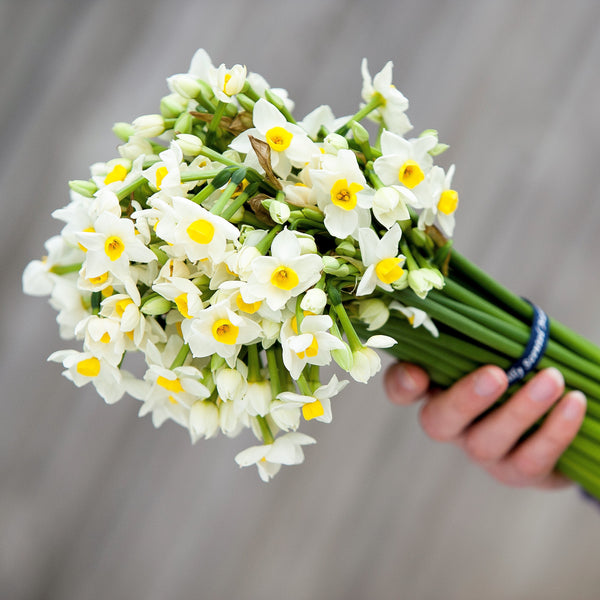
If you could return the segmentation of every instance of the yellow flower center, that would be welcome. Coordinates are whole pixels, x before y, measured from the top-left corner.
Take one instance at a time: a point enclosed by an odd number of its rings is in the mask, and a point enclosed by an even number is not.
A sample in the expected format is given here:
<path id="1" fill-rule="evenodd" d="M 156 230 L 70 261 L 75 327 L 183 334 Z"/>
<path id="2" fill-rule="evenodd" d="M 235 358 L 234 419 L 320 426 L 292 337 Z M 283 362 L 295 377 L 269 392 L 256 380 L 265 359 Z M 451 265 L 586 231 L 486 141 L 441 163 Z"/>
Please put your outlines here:
<path id="1" fill-rule="evenodd" d="M 110 334 L 107 332 L 105 332 L 100 339 L 100 342 L 106 344 L 110 343 L 111 339 Z"/>
<path id="2" fill-rule="evenodd" d="M 186 293 L 182 293 L 174 299 L 174 300 L 179 311 L 186 319 L 192 318 L 188 311 L 188 302 Z"/>
<path id="3" fill-rule="evenodd" d="M 107 272 L 103 274 L 95 277 L 90 278 L 89 281 L 94 285 L 100 285 L 106 282 L 108 278 L 108 272 Z"/>
<path id="4" fill-rule="evenodd" d="M 213 239 L 215 230 L 214 225 L 209 221 L 204 219 L 200 219 L 193 222 L 187 227 L 186 231 L 188 235 L 194 242 L 205 245 L 210 243 Z"/>
<path id="5" fill-rule="evenodd" d="M 127 169 L 121 164 L 117 164 L 106 176 L 104 182 L 105 185 L 109 185 L 111 183 L 118 181 L 123 181 L 128 173 Z"/>
<path id="6" fill-rule="evenodd" d="M 156 174 L 156 187 L 159 191 L 161 188 L 162 182 L 165 177 L 168 173 L 168 171 L 167 167 L 162 166 L 157 169 Z"/>
<path id="7" fill-rule="evenodd" d="M 397 257 L 395 258 L 387 258 L 378 262 L 375 268 L 376 276 L 384 283 L 389 284 L 401 278 L 404 271 L 399 265 L 401 259 Z"/>
<path id="8" fill-rule="evenodd" d="M 126 308 L 131 304 L 133 304 L 133 301 L 129 298 L 125 298 L 123 299 L 118 301 L 115 305 L 115 310 L 118 316 L 122 317 L 124 313 Z"/>
<path id="9" fill-rule="evenodd" d="M 212 333 L 215 340 L 228 345 L 235 345 L 239 332 L 239 328 L 227 319 L 219 319 L 212 325 Z"/>
<path id="10" fill-rule="evenodd" d="M 414 326 L 415 318 L 415 317 L 416 316 L 412 315 L 408 317 L 408 320 L 411 325 Z"/>
<path id="11" fill-rule="evenodd" d="M 125 332 L 125 334 L 133 343 L 134 339 L 134 330 L 130 330 L 132 331 Z"/>
<path id="12" fill-rule="evenodd" d="M 407 160 L 402 166 L 399 171 L 399 180 L 407 187 L 411 189 L 417 186 L 424 178 L 424 174 L 418 163 L 413 160 Z"/>
<path id="13" fill-rule="evenodd" d="M 282 127 L 277 126 L 268 130 L 265 137 L 267 142 L 272 150 L 280 152 L 286 150 L 290 145 L 293 135 L 288 131 Z"/>
<path id="14" fill-rule="evenodd" d="M 437 207 L 439 211 L 446 215 L 450 215 L 457 209 L 458 203 L 458 193 L 454 190 L 449 189 L 442 192 L 442 193 L 438 202 Z"/>
<path id="15" fill-rule="evenodd" d="M 239 309 L 243 312 L 249 314 L 253 314 L 258 311 L 262 303 L 261 301 L 258 301 L 250 303 L 246 303 L 242 297 L 239 293 L 236 298 L 236 304 Z"/>
<path id="16" fill-rule="evenodd" d="M 274 270 L 271 276 L 271 284 L 280 289 L 288 291 L 291 290 L 297 286 L 299 282 L 299 278 L 296 272 L 289 267 L 281 266 Z"/>
<path id="17" fill-rule="evenodd" d="M 77 363 L 76 371 L 80 374 L 86 377 L 96 377 L 100 372 L 101 367 L 100 362 L 96 357 L 90 357 L 92 358 L 85 359 Z"/>
<path id="18" fill-rule="evenodd" d="M 331 188 L 331 199 L 333 204 L 347 211 L 354 209 L 357 203 L 356 193 L 362 190 L 363 186 L 357 183 L 348 184 L 347 179 L 338 179 Z"/>
<path id="19" fill-rule="evenodd" d="M 108 297 L 112 295 L 114 290 L 112 286 L 107 286 L 106 288 L 102 289 L 101 293 L 104 298 Z"/>
<path id="20" fill-rule="evenodd" d="M 324 415 L 324 409 L 320 401 L 316 399 L 316 401 L 302 405 L 302 411 L 303 415 L 306 420 L 310 420 L 318 417 Z"/>
<path id="21" fill-rule="evenodd" d="M 160 386 L 169 391 L 174 393 L 178 393 L 183 392 L 183 388 L 179 379 L 178 378 L 171 380 L 161 376 L 160 375 L 157 379 L 156 383 Z"/>
<path id="22" fill-rule="evenodd" d="M 231 95 L 229 94 L 228 94 L 226 89 L 228 84 L 232 77 L 231 73 L 226 73 L 224 77 L 223 89 L 222 90 L 224 94 Z"/>
<path id="23" fill-rule="evenodd" d="M 318 353 L 318 341 L 314 335 L 311 344 L 303 351 L 295 354 L 301 359 L 315 357 Z"/>
<path id="24" fill-rule="evenodd" d="M 170 403 L 175 405 L 179 403 L 177 401 L 173 396 L 169 396 L 168 399 Z"/>
<path id="25" fill-rule="evenodd" d="M 120 258 L 125 248 L 123 241 L 117 236 L 111 236 L 106 239 L 105 245 L 105 252 L 111 261 L 115 261 Z"/>

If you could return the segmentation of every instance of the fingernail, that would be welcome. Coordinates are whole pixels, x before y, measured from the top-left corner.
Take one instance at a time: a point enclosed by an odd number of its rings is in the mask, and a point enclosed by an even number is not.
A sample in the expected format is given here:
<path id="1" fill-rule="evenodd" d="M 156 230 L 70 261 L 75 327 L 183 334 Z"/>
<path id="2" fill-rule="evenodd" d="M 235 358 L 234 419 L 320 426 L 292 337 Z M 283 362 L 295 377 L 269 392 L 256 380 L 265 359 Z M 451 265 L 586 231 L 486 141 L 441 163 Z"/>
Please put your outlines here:
<path id="1" fill-rule="evenodd" d="M 492 396 L 501 392 L 505 385 L 505 379 L 497 370 L 486 368 L 476 373 L 474 377 L 474 390 L 476 394 L 482 397 Z"/>
<path id="2" fill-rule="evenodd" d="M 561 373 L 555 368 L 551 367 L 543 371 L 543 373 L 534 378 L 528 387 L 527 393 L 531 399 L 537 402 L 547 401 L 556 396 L 559 390 L 564 384 L 564 379 Z"/>
<path id="3" fill-rule="evenodd" d="M 564 407 L 562 413 L 564 420 L 576 420 L 580 418 L 582 413 L 582 407 L 585 407 L 587 403 L 585 395 L 579 391 L 575 391 L 568 394 L 568 401 Z"/>
<path id="4" fill-rule="evenodd" d="M 407 392 L 413 392 L 418 389 L 418 385 L 416 381 L 412 376 L 409 371 L 405 366 L 401 365 L 397 365 L 395 368 L 395 372 L 394 381 L 400 391 Z"/>

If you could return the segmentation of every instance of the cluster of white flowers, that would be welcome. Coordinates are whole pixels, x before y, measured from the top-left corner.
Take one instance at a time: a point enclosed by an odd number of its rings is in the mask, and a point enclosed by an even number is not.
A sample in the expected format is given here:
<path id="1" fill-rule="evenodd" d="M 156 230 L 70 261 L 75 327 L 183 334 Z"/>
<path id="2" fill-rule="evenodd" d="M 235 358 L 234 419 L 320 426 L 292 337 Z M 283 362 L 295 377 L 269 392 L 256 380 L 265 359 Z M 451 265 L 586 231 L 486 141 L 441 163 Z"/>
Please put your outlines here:
<path id="1" fill-rule="evenodd" d="M 222 433 L 230 437 L 249 427 L 261 443 L 239 453 L 235 459 L 240 466 L 255 464 L 266 482 L 284 465 L 303 462 L 303 446 L 316 440 L 297 431 L 302 420 L 332 421 L 331 401 L 348 383 L 333 376 L 323 385 L 318 371 L 334 361 L 356 381 L 367 382 L 381 367 L 374 348 L 389 348 L 397 340 L 380 334 L 361 342 L 355 328 L 372 331 L 383 328 L 393 309 L 398 317 L 438 335 L 435 325 L 424 312 L 394 300 L 393 291 L 411 287 L 420 298 L 445 284 L 441 269 L 448 244 L 434 223 L 450 237 L 459 195 L 450 188 L 452 172 L 433 165 L 433 157 L 445 149 L 432 129 L 415 138 L 403 137 L 412 128 L 405 114 L 409 102 L 392 84 L 392 63 L 371 79 L 365 59 L 362 66 L 364 103 L 354 116 L 336 119 L 328 106 L 320 106 L 298 123 L 292 116 L 293 104 L 284 89 L 272 89 L 263 78 L 239 65 L 214 67 L 204 49 L 194 55 L 189 72 L 172 76 L 167 81 L 171 93 L 161 100 L 161 114 L 141 116 L 131 124 L 117 123 L 114 132 L 123 140 L 118 158 L 91 166 L 91 179 L 70 182 L 71 202 L 52 215 L 65 223 L 61 233 L 47 241 L 47 257 L 29 263 L 23 278 L 26 293 L 50 296 L 63 339 L 81 340 L 83 349 L 54 352 L 49 359 L 64 364 L 64 375 L 80 387 L 91 382 L 107 403 L 116 402 L 126 393 L 141 401 L 140 415 L 151 414 L 155 427 L 170 419 L 187 428 L 193 442 Z M 145 356 L 146 373 L 138 378 L 122 367 L 126 354 L 139 351 Z M 378 123 L 377 143 L 371 144 L 367 130 L 358 122 L 367 116 Z"/>

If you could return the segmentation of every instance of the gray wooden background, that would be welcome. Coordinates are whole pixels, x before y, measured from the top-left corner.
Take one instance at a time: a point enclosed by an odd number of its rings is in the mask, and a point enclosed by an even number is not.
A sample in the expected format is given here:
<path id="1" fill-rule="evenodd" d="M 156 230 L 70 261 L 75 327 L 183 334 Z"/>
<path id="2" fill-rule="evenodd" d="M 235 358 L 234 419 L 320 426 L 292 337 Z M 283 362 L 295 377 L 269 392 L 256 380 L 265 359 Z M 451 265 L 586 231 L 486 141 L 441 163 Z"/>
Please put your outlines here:
<path id="1" fill-rule="evenodd" d="M 600 343 L 598 256 L 600 252 L 600 6 L 597 0 L 432 1 L 428 0 L 195 1 L 191 0 L 0 0 L 0 216 L 2 275 L 0 290 L 0 598 L 10 600 L 230 599 L 468 599 L 593 600 L 600 597 L 600 513 L 572 490 L 553 493 L 502 488 L 469 463 L 455 448 L 431 443 L 418 428 L 415 410 L 388 405 L 379 378 L 367 388 L 356 384 L 335 403 L 332 425 L 310 424 L 304 429 L 319 439 L 303 466 L 287 468 L 267 486 L 251 470 L 238 470 L 232 457 L 251 440 L 211 440 L 192 447 L 184 431 L 171 423 L 155 432 L 149 419 L 137 419 L 137 402 L 127 397 L 110 408 L 89 388 L 78 390 L 60 376 L 60 366 L 44 362 L 60 344 L 52 309 L 41 299 L 22 297 L 19 277 L 27 261 L 43 254 L 43 242 L 61 228 L 49 213 L 67 202 L 67 179 L 87 177 L 87 165 L 116 155 L 111 123 L 156 110 L 168 75 L 186 70 L 195 48 L 205 46 L 216 64 L 241 62 L 292 93 L 300 117 L 319 103 L 330 103 L 338 115 L 353 112 L 360 97 L 360 59 L 367 55 L 373 72 L 393 58 L 396 84 L 411 101 L 410 117 L 417 131 L 434 126 L 451 148 L 442 161 L 458 165 L 455 185 L 461 196 L 456 246 L 518 292 L 542 304 L 553 315 Z"/>

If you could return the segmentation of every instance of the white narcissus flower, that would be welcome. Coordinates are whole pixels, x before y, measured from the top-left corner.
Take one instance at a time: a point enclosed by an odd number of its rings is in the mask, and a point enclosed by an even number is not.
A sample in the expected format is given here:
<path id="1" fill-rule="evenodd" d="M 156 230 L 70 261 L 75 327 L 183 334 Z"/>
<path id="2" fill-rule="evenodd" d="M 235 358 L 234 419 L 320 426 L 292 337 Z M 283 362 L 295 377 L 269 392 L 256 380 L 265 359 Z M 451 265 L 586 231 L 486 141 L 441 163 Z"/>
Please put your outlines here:
<path id="1" fill-rule="evenodd" d="M 200 291 L 190 280 L 182 277 L 170 277 L 160 283 L 155 283 L 151 288 L 163 297 L 175 303 L 180 313 L 187 319 L 194 317 L 199 315 L 203 308 L 203 304 Z"/>
<path id="2" fill-rule="evenodd" d="M 410 189 L 416 188 L 425 178 L 432 166 L 433 160 L 428 151 L 437 145 L 437 137 L 433 135 L 425 135 L 415 139 L 407 140 L 385 129 L 381 137 L 381 146 L 382 156 L 376 159 L 373 166 L 376 174 L 386 186 L 401 184 Z"/>
<path id="3" fill-rule="evenodd" d="M 194 357 L 205 357 L 217 354 L 226 359 L 229 366 L 233 367 L 242 344 L 251 344 L 260 339 L 261 327 L 256 323 L 231 311 L 225 303 L 204 309 L 197 317 L 186 320 L 181 325 L 184 338 L 189 345 Z"/>
<path id="4" fill-rule="evenodd" d="M 302 320 L 298 329 L 295 317 L 287 321 L 281 328 L 281 340 L 283 361 L 293 379 L 297 379 L 307 364 L 322 366 L 331 363 L 331 351 L 344 349 L 344 343 L 337 337 L 328 332 L 334 323 L 329 315 L 307 315 Z"/>
<path id="5" fill-rule="evenodd" d="M 264 299 L 272 310 L 278 310 L 284 307 L 289 299 L 297 296 L 309 288 L 320 279 L 322 268 L 322 258 L 315 254 L 301 254 L 301 245 L 294 233 L 286 229 L 275 237 L 271 246 L 271 256 L 263 256 L 255 258 L 252 264 L 252 272 L 247 285 L 241 289 L 243 300 L 247 303 L 252 303 Z"/>
<path id="6" fill-rule="evenodd" d="M 409 189 L 399 186 L 391 186 L 378 189 L 373 196 L 373 200 L 372 211 L 377 220 L 389 230 L 396 222 L 410 219 L 410 214 L 407 207 L 407 204 L 416 208 L 418 203 L 414 195 Z"/>
<path id="7" fill-rule="evenodd" d="M 123 380 L 133 378 L 131 374 L 115 367 L 106 361 L 93 356 L 90 352 L 78 352 L 74 350 L 65 350 L 55 352 L 49 356 L 48 360 L 62 363 L 66 370 L 62 374 L 79 388 L 91 382 L 100 396 L 104 399 L 107 404 L 112 404 L 116 402 L 124 395 L 125 391 Z"/>
<path id="8" fill-rule="evenodd" d="M 352 352 L 353 363 L 349 373 L 355 380 L 360 382 L 365 383 L 379 371 L 381 367 L 381 361 L 379 356 L 372 348 L 387 348 L 394 345 L 398 342 L 389 336 L 381 335 L 376 335 L 370 337 L 362 348 L 356 350 Z"/>
<path id="9" fill-rule="evenodd" d="M 455 212 L 459 203 L 458 193 L 450 187 L 455 169 L 453 164 L 446 173 L 438 165 L 432 168 L 425 182 L 415 192 L 424 209 L 419 216 L 418 227 L 422 229 L 433 224 L 436 218 L 443 232 L 448 236 L 452 237 L 455 225 Z"/>
<path id="10" fill-rule="evenodd" d="M 194 444 L 198 439 L 204 438 L 208 439 L 215 436 L 219 430 L 220 425 L 219 408 L 213 402 L 206 400 L 198 400 L 192 406 L 190 410 L 189 423 L 190 435 Z"/>
<path id="11" fill-rule="evenodd" d="M 274 409 L 273 408 L 272 415 L 275 411 L 295 406 L 302 408 L 302 414 L 306 420 L 310 420 L 314 419 L 321 422 L 330 423 L 332 420 L 331 404 L 330 399 L 344 389 L 349 382 L 346 380 L 339 381 L 334 374 L 328 384 L 319 386 L 311 395 L 298 394 L 291 392 L 282 392 L 276 397 L 283 402 Z"/>
<path id="12" fill-rule="evenodd" d="M 350 150 L 340 150 L 336 156 L 330 155 L 322 156 L 322 169 L 310 169 L 310 175 L 317 199 L 318 206 L 325 214 L 325 225 L 330 234 L 339 238 L 351 236 L 357 239 L 357 232 L 360 227 L 368 227 L 370 223 L 370 208 L 372 204 L 373 190 L 367 186 L 366 180 L 358 164 L 355 153 Z"/>
<path id="13" fill-rule="evenodd" d="M 145 158 L 154 156 L 154 150 L 150 142 L 144 137 L 137 135 L 132 135 L 125 144 L 118 146 L 118 151 L 122 158 L 132 161 L 136 160 L 141 156 Z M 124 186 L 125 182 L 120 185 Z"/>
<path id="14" fill-rule="evenodd" d="M 197 204 L 185 198 L 179 197 L 172 197 L 172 208 L 160 200 L 154 205 L 165 214 L 156 225 L 156 235 L 172 245 L 171 251 L 175 254 L 194 262 L 208 258 L 215 263 L 219 263 L 226 257 L 227 240 L 237 240 L 239 236 L 239 231 L 233 224 L 219 216 L 213 214 Z"/>
<path id="15" fill-rule="evenodd" d="M 426 329 L 435 337 L 439 337 L 439 332 L 433 321 L 424 310 L 413 307 L 405 306 L 396 301 L 392 301 L 389 306 L 389 310 L 396 310 L 402 313 L 413 327 L 416 328 L 422 325 Z"/>
<path id="16" fill-rule="evenodd" d="M 304 459 L 304 454 L 301 446 L 316 443 L 315 439 L 307 435 L 296 432 L 290 432 L 279 437 L 271 444 L 250 447 L 239 453 L 235 458 L 237 463 L 241 468 L 255 464 L 258 469 L 259 475 L 263 481 L 267 482 L 279 471 L 282 464 L 287 465 L 294 465 L 302 463 Z"/>
<path id="17" fill-rule="evenodd" d="M 334 132 L 349 120 L 348 116 L 336 119 L 332 110 L 329 105 L 321 105 L 306 115 L 302 121 L 298 122 L 298 125 L 303 128 L 310 137 L 316 139 L 320 129 L 323 127 L 330 132 Z"/>
<path id="18" fill-rule="evenodd" d="M 213 72 L 209 82 L 213 86 L 213 91 L 218 100 L 228 103 L 232 101 L 232 96 L 242 91 L 246 81 L 247 71 L 246 67 L 239 64 L 234 65 L 231 69 L 227 69 L 226 65 L 222 64 Z"/>
<path id="19" fill-rule="evenodd" d="M 135 345 L 126 343 L 129 341 L 125 334 L 120 330 L 119 322 L 94 315 L 80 322 L 76 328 L 75 333 L 77 337 L 84 336 L 84 350 L 90 352 L 98 358 L 106 361 L 113 366 L 117 368 L 121 360 L 126 349 L 135 349 Z"/>
<path id="20" fill-rule="evenodd" d="M 408 286 L 416 293 L 419 298 L 424 299 L 432 288 L 441 289 L 444 287 L 444 278 L 440 271 L 434 268 L 421 268 L 409 270 L 408 276 Z"/>
<path id="21" fill-rule="evenodd" d="M 314 288 L 307 291 L 301 301 L 300 308 L 304 311 L 314 314 L 322 314 L 328 300 L 327 294 L 321 289 L 317 288 Z"/>
<path id="22" fill-rule="evenodd" d="M 399 243 L 402 233 L 399 225 L 395 224 L 380 240 L 377 235 L 371 228 L 360 228 L 359 233 L 359 242 L 363 263 L 367 268 L 361 279 L 356 292 L 356 296 L 367 295 L 373 292 L 376 286 L 386 291 L 393 291 L 391 284 L 400 279 L 404 273 L 403 267 L 406 258 L 398 252 Z"/>
<path id="23" fill-rule="evenodd" d="M 231 142 L 230 147 L 239 152 L 246 154 L 248 164 L 261 172 L 264 172 L 250 143 L 249 135 L 267 143 L 271 150 L 271 164 L 274 172 L 280 177 L 285 179 L 290 173 L 292 166 L 302 168 L 309 162 L 312 155 L 318 150 L 316 146 L 299 126 L 288 122 L 282 113 L 274 106 L 266 100 L 260 98 L 254 107 L 253 116 L 254 128 L 246 130 Z"/>
<path id="24" fill-rule="evenodd" d="M 146 178 L 152 188 L 158 192 L 152 198 L 162 197 L 167 198 L 174 196 L 184 196 L 195 184 L 195 182 L 188 182 L 182 183 L 181 178 L 181 174 L 185 164 L 183 161 L 183 153 L 180 147 L 176 142 L 172 142 L 169 148 L 159 154 L 160 160 L 151 165 L 149 168 L 141 172 L 141 175 Z"/>
<path id="25" fill-rule="evenodd" d="M 162 134 L 165 130 L 165 123 L 163 117 L 158 114 L 150 114 L 146 115 L 143 115 L 135 119 L 132 124 L 136 134 L 146 138 L 153 138 Z"/>
<path id="26" fill-rule="evenodd" d="M 385 325 L 390 315 L 388 307 L 382 300 L 374 298 L 372 299 L 363 299 L 356 303 L 358 307 L 358 318 L 362 321 L 367 324 L 367 330 L 371 331 L 379 329 Z"/>
<path id="27" fill-rule="evenodd" d="M 363 78 L 362 95 L 363 100 L 368 103 L 378 93 L 383 99 L 384 103 L 369 115 L 371 119 L 381 123 L 389 130 L 396 134 L 402 135 L 413 128 L 405 113 L 409 105 L 408 101 L 403 95 L 392 83 L 392 72 L 393 64 L 390 60 L 371 80 L 366 57 L 362 62 L 361 69 Z"/>
<path id="28" fill-rule="evenodd" d="M 36 296 L 43 296 L 50 295 L 56 283 L 62 277 L 53 272 L 54 267 L 66 266 L 81 263 L 84 257 L 84 253 L 78 247 L 74 247 L 67 243 L 63 237 L 59 236 L 53 236 L 45 242 L 45 247 L 48 254 L 41 260 L 35 260 L 30 262 L 25 269 L 22 278 L 23 290 L 25 294 Z"/>
<path id="29" fill-rule="evenodd" d="M 213 376 L 219 396 L 224 402 L 231 401 L 237 403 L 241 402 L 245 394 L 248 385 L 247 378 L 247 373 L 248 369 L 246 364 L 242 361 L 237 360 L 235 368 L 223 368 L 213 374 Z"/>
<path id="30" fill-rule="evenodd" d="M 259 381 L 257 382 L 248 382 L 243 399 L 245 403 L 247 413 L 252 416 L 261 415 L 259 416 L 264 416 L 269 413 L 269 409 L 272 399 L 272 393 L 270 383 L 269 381 Z"/>
<path id="31" fill-rule="evenodd" d="M 139 304 L 140 300 L 139 292 L 130 272 L 130 261 L 142 263 L 148 263 L 156 260 L 156 255 L 137 238 L 133 222 L 128 218 L 121 219 L 110 213 L 103 213 L 95 220 L 93 232 L 82 232 L 76 235 L 78 241 L 86 250 L 85 266 L 88 278 L 103 276 L 107 272 L 111 273 L 124 284 L 129 295 Z"/>

